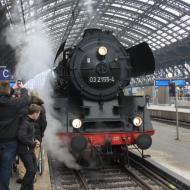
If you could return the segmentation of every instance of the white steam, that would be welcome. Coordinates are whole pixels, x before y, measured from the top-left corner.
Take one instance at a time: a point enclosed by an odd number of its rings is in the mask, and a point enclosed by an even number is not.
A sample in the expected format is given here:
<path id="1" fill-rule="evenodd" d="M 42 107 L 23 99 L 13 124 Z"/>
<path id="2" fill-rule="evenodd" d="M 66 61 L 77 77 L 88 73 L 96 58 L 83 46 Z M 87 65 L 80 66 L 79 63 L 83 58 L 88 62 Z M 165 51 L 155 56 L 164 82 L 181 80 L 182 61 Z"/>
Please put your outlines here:
<path id="1" fill-rule="evenodd" d="M 35 21 L 33 25 L 33 30 L 34 28 L 35 32 L 27 35 L 24 31 L 22 25 L 20 24 L 16 25 L 11 28 L 8 28 L 6 34 L 7 43 L 11 45 L 14 48 L 16 48 L 16 54 L 18 63 L 16 67 L 16 73 L 15 71 L 16 78 L 21 79 L 28 80 L 33 77 L 37 74 L 45 70 L 46 70 L 52 66 L 53 58 L 52 46 L 49 39 L 48 35 L 45 35 L 42 31 L 42 27 L 43 23 L 39 21 Z"/>
<path id="2" fill-rule="evenodd" d="M 88 13 L 90 19 L 93 15 L 93 0 L 82 0 L 82 3 L 83 5 L 86 9 Z"/>
<path id="3" fill-rule="evenodd" d="M 43 82 L 42 77 L 40 80 L 40 74 L 41 72 L 45 73 L 52 68 L 53 61 L 54 55 L 53 57 L 52 45 L 48 36 L 49 35 L 44 34 L 42 29 L 43 23 L 39 21 L 34 21 L 32 26 L 34 31 L 36 31 L 31 34 L 26 34 L 22 24 L 18 24 L 11 27 L 7 29 L 6 33 L 6 37 L 7 43 L 13 47 L 16 51 L 17 63 L 16 68 L 16 72 L 15 74 L 17 79 L 31 80 L 33 84 L 32 89 L 37 90 L 40 95 L 43 99 L 45 103 L 45 107 L 46 109 L 48 126 L 47 127 L 44 138 L 47 145 L 48 149 L 55 158 L 65 163 L 65 165 L 71 168 L 80 169 L 79 165 L 75 161 L 74 157 L 70 153 L 65 143 L 65 145 L 57 138 L 56 133 L 62 128 L 61 123 L 52 116 L 54 111 L 52 108 L 53 106 L 53 100 L 50 95 L 50 90 L 51 88 L 49 83 L 44 85 L 44 88 L 35 88 L 35 79 L 37 79 L 36 83 Z M 29 81 L 26 86 L 29 85 L 30 83 Z M 37 75 L 39 77 L 34 77 Z"/>
<path id="4" fill-rule="evenodd" d="M 45 133 L 45 143 L 46 143 L 51 154 L 54 158 L 64 163 L 67 167 L 77 169 L 77 170 L 80 169 L 80 166 L 77 164 L 75 159 L 69 151 L 67 144 L 60 141 L 56 135 L 57 131 L 61 130 L 62 127 L 59 121 L 54 119 L 51 115 L 47 114 L 48 125 L 47 129 Z"/>
<path id="5" fill-rule="evenodd" d="M 75 159 L 69 151 L 67 143 L 59 140 L 56 134 L 60 131 L 63 131 L 63 127 L 59 120 L 52 116 L 55 115 L 55 112 L 53 108 L 54 101 L 51 97 L 50 95 L 51 93 L 50 88 L 51 90 L 51 87 L 49 79 L 47 79 L 48 83 L 45 84 L 44 88 L 43 88 L 40 90 L 39 91 L 40 95 L 43 99 L 45 102 L 46 114 L 48 126 L 45 132 L 44 141 L 48 148 L 52 156 L 53 157 L 59 161 L 64 162 L 65 165 L 70 168 L 77 169 L 77 171 L 81 167 L 77 164 Z M 49 76 L 51 73 L 52 72 L 49 72 Z"/>

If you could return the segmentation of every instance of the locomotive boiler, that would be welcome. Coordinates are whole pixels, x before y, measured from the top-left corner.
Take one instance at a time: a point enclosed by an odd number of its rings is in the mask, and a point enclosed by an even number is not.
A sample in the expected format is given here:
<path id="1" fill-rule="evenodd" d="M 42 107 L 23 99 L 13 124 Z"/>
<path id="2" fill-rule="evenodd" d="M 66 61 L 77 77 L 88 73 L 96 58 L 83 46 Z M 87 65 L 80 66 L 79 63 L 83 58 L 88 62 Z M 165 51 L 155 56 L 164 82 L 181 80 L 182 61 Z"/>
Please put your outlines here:
<path id="1" fill-rule="evenodd" d="M 151 145 L 152 141 L 151 137 L 154 133 L 148 112 L 145 105 L 144 97 L 140 96 L 125 96 L 124 90 L 130 83 L 130 78 L 153 73 L 155 68 L 154 58 L 152 52 L 147 43 L 144 42 L 128 49 L 123 46 L 110 31 L 105 31 L 98 29 L 87 29 L 84 33 L 82 40 L 74 47 L 65 48 L 65 42 L 60 46 L 55 59 L 55 63 L 53 71 L 54 81 L 54 107 L 57 119 L 62 123 L 62 130 L 57 134 L 62 141 L 68 145 L 70 150 L 76 157 L 79 163 L 82 160 L 92 160 L 92 157 L 106 156 L 121 160 L 127 157 L 128 145 L 134 145 L 143 150 L 148 149 Z"/>

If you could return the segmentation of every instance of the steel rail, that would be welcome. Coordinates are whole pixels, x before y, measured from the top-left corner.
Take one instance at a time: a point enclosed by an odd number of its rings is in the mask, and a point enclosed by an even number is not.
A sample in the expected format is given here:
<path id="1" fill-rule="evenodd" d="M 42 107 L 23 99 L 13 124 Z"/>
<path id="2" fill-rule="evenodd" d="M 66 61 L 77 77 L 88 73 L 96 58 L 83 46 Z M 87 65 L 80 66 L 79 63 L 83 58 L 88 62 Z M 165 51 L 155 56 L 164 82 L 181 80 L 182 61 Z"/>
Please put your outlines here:
<path id="1" fill-rule="evenodd" d="M 153 188 L 149 185 L 146 183 L 139 177 L 126 166 L 124 168 L 126 171 L 135 181 L 136 183 L 137 181 L 138 185 L 140 185 L 143 189 L 148 190 L 154 190 L 154 188 Z"/>
<path id="2" fill-rule="evenodd" d="M 79 183 L 83 186 L 81 187 L 85 190 L 89 190 L 89 188 L 85 181 L 81 175 L 79 171 L 75 171 L 75 175 L 77 176 Z"/>
<path id="3" fill-rule="evenodd" d="M 149 179 L 151 179 L 157 183 L 161 186 L 166 190 L 172 190 L 177 188 L 172 184 L 170 183 L 166 180 L 162 178 L 157 174 L 153 172 L 148 168 L 134 160 L 135 159 L 130 159 L 130 163 L 131 161 L 133 162 L 136 169 L 139 168 L 137 169 L 141 171 L 140 172 L 144 174 L 146 176 L 151 178 Z"/>
<path id="4" fill-rule="evenodd" d="M 164 169 L 164 167 L 157 166 L 154 164 L 145 159 L 143 159 L 137 155 L 131 152 L 130 151 L 129 156 L 130 160 L 135 160 L 136 162 L 134 165 L 138 163 L 140 164 L 141 170 L 143 169 L 147 175 L 148 172 L 149 174 L 149 176 L 155 176 L 155 178 L 165 185 L 168 189 L 185 190 L 189 190 L 190 188 L 189 181 L 182 177 L 172 172 L 171 173 L 167 171 L 167 168 Z M 140 172 L 139 166 L 136 166 L 137 170 L 139 170 Z M 131 162 L 133 161 L 128 161 Z M 146 171 L 145 169 L 146 167 Z M 157 177 L 158 176 L 160 177 Z"/>

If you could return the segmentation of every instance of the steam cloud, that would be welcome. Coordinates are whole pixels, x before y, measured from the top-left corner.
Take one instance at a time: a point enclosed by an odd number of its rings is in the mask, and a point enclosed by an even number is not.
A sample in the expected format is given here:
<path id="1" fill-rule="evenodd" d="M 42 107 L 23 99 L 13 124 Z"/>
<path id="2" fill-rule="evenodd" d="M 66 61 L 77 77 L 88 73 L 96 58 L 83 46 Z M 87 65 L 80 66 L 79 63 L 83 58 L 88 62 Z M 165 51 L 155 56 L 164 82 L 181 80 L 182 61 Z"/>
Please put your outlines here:
<path id="1" fill-rule="evenodd" d="M 26 34 L 23 27 L 23 24 L 17 24 L 7 29 L 6 34 L 6 39 L 7 43 L 13 47 L 16 51 L 17 62 L 16 68 L 16 72 L 15 74 L 17 79 L 29 80 L 30 78 L 34 83 L 34 79 L 31 79 L 36 75 L 40 76 L 40 72 L 46 71 L 52 67 L 53 59 L 54 58 L 52 49 L 52 44 L 50 43 L 50 39 L 47 35 L 42 32 L 42 28 L 43 24 L 41 21 L 35 21 L 33 24 L 33 28 L 35 32 L 31 34 Z M 48 125 L 45 134 L 44 141 L 47 145 L 48 149 L 54 157 L 60 161 L 64 162 L 67 167 L 78 169 L 81 167 L 76 163 L 74 158 L 69 152 L 68 147 L 58 140 L 56 133 L 62 128 L 61 123 L 52 116 L 53 108 L 52 110 L 53 104 L 53 100 L 51 99 L 50 92 L 51 86 L 50 88 L 50 83 L 46 84 L 43 89 L 36 89 L 41 96 L 42 96 L 45 103 Z M 40 80 L 40 77 L 36 77 L 36 79 Z M 41 81 L 35 81 L 39 83 Z"/>
<path id="2" fill-rule="evenodd" d="M 52 46 L 50 42 L 49 37 L 42 32 L 41 27 L 43 23 L 39 21 L 36 21 L 33 26 L 35 33 L 29 34 L 28 35 L 24 32 L 23 25 L 19 24 L 16 25 L 11 28 L 8 28 L 6 34 L 7 43 L 13 47 L 16 51 L 16 54 L 18 63 L 16 67 L 16 72 L 15 74 L 17 79 L 21 78 L 25 80 L 29 80 L 37 74 L 51 67 L 53 58 Z"/>
<path id="3" fill-rule="evenodd" d="M 46 103 L 45 108 L 46 106 L 47 113 L 46 113 L 48 124 L 48 126 L 45 132 L 45 144 L 47 144 L 47 146 L 52 156 L 53 157 L 62 162 L 64 162 L 67 167 L 77 169 L 77 170 L 81 168 L 80 167 L 76 162 L 76 161 L 72 155 L 73 154 L 70 154 L 67 144 L 60 141 L 56 135 L 56 134 L 58 131 L 62 131 L 63 127 L 61 123 L 52 116 L 56 113 L 54 113 L 53 105 L 54 103 L 53 99 L 51 98 L 49 89 L 51 88 L 50 82 L 48 82 L 45 86 L 47 87 L 43 89 L 40 92 L 41 96 L 42 96 Z"/>
<path id="4" fill-rule="evenodd" d="M 87 11 L 90 19 L 93 15 L 93 0 L 82 0 L 82 2 L 83 6 L 87 9 Z"/>

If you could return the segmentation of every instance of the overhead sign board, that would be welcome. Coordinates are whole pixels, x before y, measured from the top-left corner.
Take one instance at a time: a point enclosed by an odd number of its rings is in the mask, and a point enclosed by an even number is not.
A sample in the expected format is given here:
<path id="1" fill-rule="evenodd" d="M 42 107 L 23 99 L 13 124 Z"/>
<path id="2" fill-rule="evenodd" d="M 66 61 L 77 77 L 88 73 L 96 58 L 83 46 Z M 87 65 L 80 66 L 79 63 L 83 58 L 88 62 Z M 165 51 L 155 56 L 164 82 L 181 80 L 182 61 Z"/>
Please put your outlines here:
<path id="1" fill-rule="evenodd" d="M 9 70 L 4 68 L 0 68 L 0 81 L 5 80 L 10 80 L 11 78 L 11 74 Z"/>
<path id="2" fill-rule="evenodd" d="M 170 80 L 161 80 L 157 79 L 159 80 L 155 80 L 155 86 L 169 86 L 170 82 Z"/>
<path id="3" fill-rule="evenodd" d="M 171 83 L 175 83 L 175 86 L 180 86 L 178 87 L 186 86 L 186 81 L 183 79 L 175 79 L 171 80 Z"/>
<path id="4" fill-rule="evenodd" d="M 168 86 L 172 83 L 175 83 L 175 86 L 177 86 L 181 87 L 186 85 L 186 80 L 184 79 L 156 79 L 155 82 L 155 86 Z"/>

